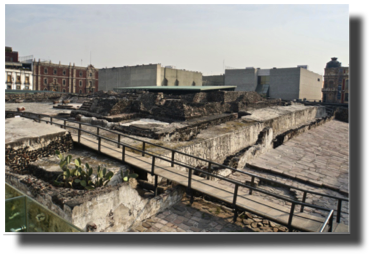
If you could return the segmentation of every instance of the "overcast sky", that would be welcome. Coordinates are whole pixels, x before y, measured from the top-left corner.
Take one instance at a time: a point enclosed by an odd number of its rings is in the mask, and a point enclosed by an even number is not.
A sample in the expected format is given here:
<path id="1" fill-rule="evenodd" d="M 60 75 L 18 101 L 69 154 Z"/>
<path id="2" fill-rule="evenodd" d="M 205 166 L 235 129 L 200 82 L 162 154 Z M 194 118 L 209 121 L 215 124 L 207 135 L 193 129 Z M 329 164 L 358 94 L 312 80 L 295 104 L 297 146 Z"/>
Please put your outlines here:
<path id="1" fill-rule="evenodd" d="M 155 63 L 160 63 L 164 66 L 172 65 L 180 69 L 199 71 L 206 75 L 223 73 L 224 65 L 235 68 L 256 67 L 262 68 L 283 67 L 295 67 L 299 65 L 308 65 L 309 70 L 322 74 L 326 63 L 335 55 L 344 67 L 349 65 L 349 5 L 344 5 L 5 5 L 5 45 L 13 47 L 22 56 L 32 55 L 37 59 L 44 59 L 65 64 L 71 63 L 86 66 L 90 63 L 90 50 L 92 63 L 96 68 Z"/>

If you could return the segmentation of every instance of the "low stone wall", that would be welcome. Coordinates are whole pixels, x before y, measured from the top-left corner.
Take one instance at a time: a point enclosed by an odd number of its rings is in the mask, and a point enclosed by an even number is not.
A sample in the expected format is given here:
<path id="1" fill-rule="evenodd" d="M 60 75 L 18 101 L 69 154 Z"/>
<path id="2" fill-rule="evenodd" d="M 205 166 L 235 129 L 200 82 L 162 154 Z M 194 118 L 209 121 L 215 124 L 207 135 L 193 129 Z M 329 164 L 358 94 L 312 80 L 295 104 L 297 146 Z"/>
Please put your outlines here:
<path id="1" fill-rule="evenodd" d="M 99 232 L 123 232 L 127 231 L 134 225 L 162 211 L 181 200 L 186 190 L 179 186 L 168 189 L 163 193 L 153 198 L 145 197 L 142 189 L 137 188 L 137 182 L 134 178 L 129 182 L 124 182 L 117 185 L 98 188 L 92 191 L 71 189 L 67 188 L 57 188 L 31 175 L 21 175 L 6 171 L 6 181 L 13 186 L 25 193 L 77 227 L 84 230 Z"/>
<path id="2" fill-rule="evenodd" d="M 272 130 L 271 135 L 265 139 L 270 141 L 280 132 L 284 132 L 289 130 L 314 121 L 320 116 L 326 115 L 324 107 L 312 107 L 293 108 L 287 111 L 285 107 L 281 107 L 281 115 L 275 113 L 272 118 L 268 117 L 264 119 L 254 116 L 254 112 L 249 116 L 244 116 L 241 120 L 228 122 L 211 128 L 198 135 L 198 137 L 187 144 L 181 146 L 180 143 L 171 145 L 171 147 L 179 151 L 198 157 L 216 162 L 222 164 L 227 156 L 235 154 L 245 148 L 256 144 L 260 134 L 266 127 Z M 199 161 L 193 158 L 179 154 L 175 154 L 175 159 L 186 164 L 196 167 L 203 167 L 209 164 Z M 162 154 L 168 159 L 171 159 L 171 152 Z M 167 165 L 171 165 L 167 162 L 160 162 L 158 158 L 158 162 Z M 266 146 L 272 144 L 267 142 Z"/>
<path id="3" fill-rule="evenodd" d="M 159 124 L 133 125 L 128 126 L 116 125 L 114 129 L 128 134 L 133 135 L 151 138 L 170 142 L 171 141 L 186 141 L 194 139 L 201 131 L 207 129 L 208 127 L 218 125 L 229 121 L 236 120 L 238 116 L 237 114 L 220 114 L 222 115 L 217 115 L 199 118 L 199 119 L 188 121 L 181 123 L 173 123 L 166 127 L 159 126 Z"/>
<path id="4" fill-rule="evenodd" d="M 70 133 L 67 132 L 62 135 L 53 135 L 50 137 L 45 137 L 42 139 L 36 139 L 35 138 L 36 142 L 32 143 L 33 139 L 29 139 L 25 141 L 14 142 L 10 144 L 6 144 L 5 155 L 5 164 L 11 168 L 14 172 L 21 173 L 26 173 L 29 163 L 34 161 L 39 158 L 48 156 L 55 155 L 55 151 L 58 150 L 61 152 L 66 152 L 73 148 L 73 141 Z"/>

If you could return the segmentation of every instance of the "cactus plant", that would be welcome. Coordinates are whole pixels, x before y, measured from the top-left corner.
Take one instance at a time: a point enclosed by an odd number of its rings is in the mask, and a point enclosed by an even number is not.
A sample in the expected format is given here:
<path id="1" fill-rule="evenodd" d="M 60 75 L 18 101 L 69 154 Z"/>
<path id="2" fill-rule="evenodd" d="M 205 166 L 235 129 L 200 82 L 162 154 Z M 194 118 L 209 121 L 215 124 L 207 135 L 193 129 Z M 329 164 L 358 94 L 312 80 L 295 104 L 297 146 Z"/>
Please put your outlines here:
<path id="1" fill-rule="evenodd" d="M 95 188 L 107 185 L 113 176 L 113 172 L 109 171 L 107 172 L 106 168 L 98 167 L 97 172 L 96 181 L 92 181 L 91 177 L 93 173 L 93 168 L 87 163 L 85 164 L 84 169 L 80 158 L 74 159 L 74 168 L 70 169 L 69 166 L 73 157 L 70 154 L 66 157 L 58 151 L 55 152 L 60 160 L 59 165 L 63 172 L 58 177 L 53 183 L 57 186 L 81 189 L 82 188 L 89 190 L 95 189 Z"/>

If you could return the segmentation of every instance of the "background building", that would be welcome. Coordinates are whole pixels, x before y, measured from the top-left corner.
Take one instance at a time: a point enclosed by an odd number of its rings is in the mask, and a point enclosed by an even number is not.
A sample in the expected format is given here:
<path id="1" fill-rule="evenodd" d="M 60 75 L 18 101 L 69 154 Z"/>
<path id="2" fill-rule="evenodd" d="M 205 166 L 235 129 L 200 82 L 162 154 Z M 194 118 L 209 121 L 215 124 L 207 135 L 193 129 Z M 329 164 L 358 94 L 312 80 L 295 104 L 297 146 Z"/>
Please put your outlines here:
<path id="1" fill-rule="evenodd" d="M 349 67 L 342 67 L 340 62 L 338 62 L 336 57 L 333 57 L 331 61 L 326 64 L 324 79 L 324 85 L 322 90 L 323 96 L 323 102 L 328 103 L 348 103 L 349 97 Z"/>
<path id="2" fill-rule="evenodd" d="M 5 61 L 8 62 L 18 62 L 18 53 L 17 51 L 13 51 L 12 48 L 13 47 L 5 47 Z"/>
<path id="3" fill-rule="evenodd" d="M 59 64 L 55 64 L 50 62 L 41 62 L 40 59 L 37 63 L 34 59 L 33 66 L 33 83 L 35 90 L 40 90 L 73 93 L 86 94 L 98 91 L 98 71 L 92 64 L 87 67 L 79 67 L 74 65 L 76 64 L 62 65 L 59 61 Z"/>
<path id="4" fill-rule="evenodd" d="M 285 100 L 302 99 L 306 98 L 308 100 L 321 100 L 322 76 L 307 69 L 307 66 L 302 65 L 297 67 L 289 68 L 281 68 L 263 69 L 251 67 L 244 69 L 225 69 L 225 85 L 237 85 L 236 91 L 255 91 L 264 96 L 272 98 L 280 98 Z"/>
<path id="5" fill-rule="evenodd" d="M 176 69 L 171 66 L 162 67 L 161 64 L 150 64 L 148 65 L 143 65 L 106 68 L 99 70 L 99 89 L 105 91 L 120 87 L 156 86 L 202 86 L 202 73 L 198 72 Z"/>
<path id="6" fill-rule="evenodd" d="M 10 90 L 33 90 L 33 80 L 32 69 L 31 64 L 25 64 L 18 62 L 5 62 L 5 78 L 6 82 L 5 85 L 5 89 Z"/>
<path id="7" fill-rule="evenodd" d="M 223 86 L 225 83 L 225 74 L 221 74 L 223 75 L 215 75 L 203 76 L 202 79 L 202 85 L 205 86 Z"/>

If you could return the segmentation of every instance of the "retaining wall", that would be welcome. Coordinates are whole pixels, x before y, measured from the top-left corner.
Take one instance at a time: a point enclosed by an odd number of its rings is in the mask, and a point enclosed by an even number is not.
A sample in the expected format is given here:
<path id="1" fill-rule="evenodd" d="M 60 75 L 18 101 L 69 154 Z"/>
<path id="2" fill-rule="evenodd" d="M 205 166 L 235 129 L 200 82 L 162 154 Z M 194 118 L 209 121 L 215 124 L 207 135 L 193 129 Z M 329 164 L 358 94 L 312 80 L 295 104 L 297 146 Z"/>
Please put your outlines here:
<path id="1" fill-rule="evenodd" d="M 131 179 L 131 181 L 121 183 L 116 186 L 109 186 L 100 188 L 93 191 L 77 190 L 66 188 L 56 188 L 30 175 L 20 175 L 9 172 L 6 172 L 6 181 L 10 184 L 42 204 L 69 222 L 83 230 L 87 230 L 88 225 L 97 226 L 95 232 L 123 232 L 127 231 L 134 225 L 166 209 L 181 200 L 185 192 L 184 188 L 177 186 L 167 190 L 163 193 L 153 198 L 148 198 L 141 196 L 136 188 L 137 183 L 135 179 Z"/>

